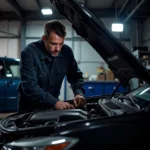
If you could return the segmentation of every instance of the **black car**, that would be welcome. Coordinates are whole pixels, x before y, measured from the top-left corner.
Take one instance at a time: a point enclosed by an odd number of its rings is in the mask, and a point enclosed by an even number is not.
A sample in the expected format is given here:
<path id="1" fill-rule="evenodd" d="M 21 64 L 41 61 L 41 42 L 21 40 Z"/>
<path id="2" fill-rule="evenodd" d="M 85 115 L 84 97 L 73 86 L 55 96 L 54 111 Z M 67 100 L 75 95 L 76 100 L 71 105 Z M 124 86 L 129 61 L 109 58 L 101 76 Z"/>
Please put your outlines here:
<path id="1" fill-rule="evenodd" d="M 77 34 L 84 38 L 88 42 L 90 43 L 97 52 L 105 61 L 118 79 L 120 80 L 120 84 L 127 88 L 128 88 L 128 84 L 131 79 L 137 78 L 144 81 L 145 85 L 126 93 L 118 94 L 114 92 L 112 95 L 108 95 L 92 97 L 88 97 L 86 105 L 83 108 L 67 110 L 47 110 L 32 112 L 17 113 L 5 118 L 0 122 L 1 138 L 1 146 L 3 150 L 24 149 L 35 149 L 39 150 L 44 149 L 46 150 L 79 149 L 102 149 L 100 150 L 109 149 L 127 149 L 132 148 L 134 149 L 142 146 L 142 149 L 149 145 L 148 139 L 150 138 L 149 126 L 150 126 L 149 120 L 150 116 L 150 75 L 147 69 L 132 55 L 130 51 L 105 28 L 104 24 L 91 13 L 83 4 L 70 0 L 51 0 L 59 12 L 64 16 L 72 23 L 72 27 L 76 30 Z M 72 103 L 72 99 L 68 102 Z"/>

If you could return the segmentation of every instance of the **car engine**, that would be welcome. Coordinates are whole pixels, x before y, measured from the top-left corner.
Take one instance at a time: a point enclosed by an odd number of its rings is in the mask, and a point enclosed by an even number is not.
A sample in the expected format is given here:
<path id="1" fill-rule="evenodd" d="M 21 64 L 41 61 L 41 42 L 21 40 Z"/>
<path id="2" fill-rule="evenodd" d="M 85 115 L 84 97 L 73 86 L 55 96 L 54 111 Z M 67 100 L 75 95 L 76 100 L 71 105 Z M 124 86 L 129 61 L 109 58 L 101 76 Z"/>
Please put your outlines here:
<path id="1" fill-rule="evenodd" d="M 46 136 L 55 133 L 57 126 L 68 123 L 85 120 L 90 119 L 105 117 L 114 116 L 133 113 L 135 112 L 139 112 L 141 111 L 140 107 L 136 104 L 130 99 L 126 97 L 118 95 L 117 96 L 113 96 L 112 98 L 109 96 L 89 97 L 85 106 L 81 108 L 76 109 L 60 110 L 47 110 L 31 112 L 19 113 L 17 113 L 7 117 L 0 122 L 0 129 L 3 137 L 1 143 L 10 142 L 8 141 L 16 140 L 20 138 L 27 138 L 39 136 Z"/>

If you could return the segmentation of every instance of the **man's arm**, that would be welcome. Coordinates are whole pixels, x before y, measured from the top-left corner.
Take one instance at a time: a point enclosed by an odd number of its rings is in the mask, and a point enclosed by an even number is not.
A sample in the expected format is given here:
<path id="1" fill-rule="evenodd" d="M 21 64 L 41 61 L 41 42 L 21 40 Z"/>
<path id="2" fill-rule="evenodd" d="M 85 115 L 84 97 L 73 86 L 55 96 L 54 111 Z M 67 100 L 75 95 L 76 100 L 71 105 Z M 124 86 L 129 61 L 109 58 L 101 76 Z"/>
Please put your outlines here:
<path id="1" fill-rule="evenodd" d="M 84 83 L 83 74 L 79 68 L 75 59 L 72 52 L 71 51 L 69 58 L 70 58 L 69 62 L 68 66 L 69 65 L 67 73 L 67 79 L 68 81 L 71 85 L 71 87 L 73 91 L 75 97 L 74 98 L 74 103 L 75 107 L 77 107 L 85 104 L 84 94 L 85 92 L 84 87 L 83 89 Z"/>
<path id="2" fill-rule="evenodd" d="M 71 87 L 73 91 L 74 95 L 81 94 L 79 95 L 84 95 L 85 91 L 83 87 L 84 83 L 83 74 L 78 67 L 76 60 L 73 58 L 69 64 L 69 67 L 67 73 L 67 79 L 68 81 L 71 85 Z"/>
<path id="3" fill-rule="evenodd" d="M 69 63 L 69 67 L 67 73 L 67 79 L 70 84 L 74 94 L 74 98 L 73 103 L 74 101 L 74 106 L 77 107 L 84 106 L 86 103 L 86 99 L 85 101 L 84 95 L 85 91 L 83 87 L 84 85 L 84 80 L 82 74 L 83 76 L 83 74 L 78 67 L 76 60 L 75 61 L 74 57 L 72 53 L 71 61 Z"/>
<path id="4" fill-rule="evenodd" d="M 20 70 L 21 76 L 21 82 L 24 93 L 28 96 L 30 100 L 33 100 L 38 101 L 42 103 L 46 103 L 52 106 L 52 107 L 55 106 L 55 105 L 58 100 L 58 99 L 52 96 L 49 92 L 45 92 L 42 88 L 39 87 L 38 82 L 36 68 L 36 63 L 31 49 L 30 51 L 29 47 L 26 51 L 22 51 L 21 54 Z"/>

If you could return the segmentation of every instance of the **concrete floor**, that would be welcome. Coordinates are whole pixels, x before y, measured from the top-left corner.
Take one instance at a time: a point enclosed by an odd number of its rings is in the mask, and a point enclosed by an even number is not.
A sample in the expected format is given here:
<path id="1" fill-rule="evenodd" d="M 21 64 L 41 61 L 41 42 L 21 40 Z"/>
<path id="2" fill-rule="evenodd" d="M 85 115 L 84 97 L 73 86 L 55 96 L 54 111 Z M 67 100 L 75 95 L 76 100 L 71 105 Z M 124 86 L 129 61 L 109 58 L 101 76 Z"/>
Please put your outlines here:
<path id="1" fill-rule="evenodd" d="M 0 119 L 4 118 L 15 113 L 16 112 L 12 113 L 14 112 L 10 113 L 0 113 Z"/>

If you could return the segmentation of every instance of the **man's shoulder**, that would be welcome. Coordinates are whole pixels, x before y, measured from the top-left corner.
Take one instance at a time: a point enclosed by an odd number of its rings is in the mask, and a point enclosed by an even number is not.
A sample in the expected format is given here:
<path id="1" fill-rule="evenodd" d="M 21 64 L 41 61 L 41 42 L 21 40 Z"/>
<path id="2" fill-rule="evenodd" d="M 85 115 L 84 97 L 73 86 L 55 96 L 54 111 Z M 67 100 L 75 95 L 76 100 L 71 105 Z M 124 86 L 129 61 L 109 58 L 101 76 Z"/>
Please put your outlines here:
<path id="1" fill-rule="evenodd" d="M 37 51 L 37 50 L 40 46 L 42 42 L 41 40 L 37 40 L 39 41 L 32 42 L 27 45 L 22 51 L 23 52 L 32 52 L 30 51 L 34 52 Z"/>
<path id="2" fill-rule="evenodd" d="M 66 44 L 63 44 L 63 48 L 70 49 L 71 51 L 71 47 Z"/>
<path id="3" fill-rule="evenodd" d="M 28 57 L 37 58 L 39 51 L 41 43 L 40 39 L 39 41 L 32 42 L 27 45 L 21 52 L 21 56 L 22 58 L 28 56 Z"/>
<path id="4" fill-rule="evenodd" d="M 64 44 L 62 48 L 62 53 L 64 54 L 68 54 L 66 55 L 71 54 L 72 54 L 72 50 L 71 47 L 66 44 Z"/>

